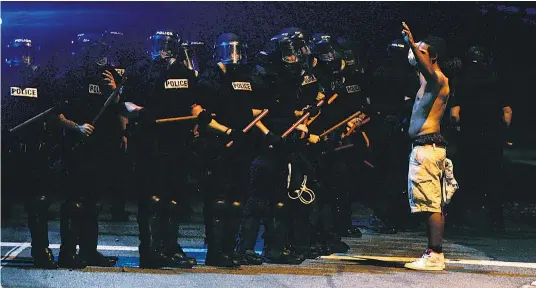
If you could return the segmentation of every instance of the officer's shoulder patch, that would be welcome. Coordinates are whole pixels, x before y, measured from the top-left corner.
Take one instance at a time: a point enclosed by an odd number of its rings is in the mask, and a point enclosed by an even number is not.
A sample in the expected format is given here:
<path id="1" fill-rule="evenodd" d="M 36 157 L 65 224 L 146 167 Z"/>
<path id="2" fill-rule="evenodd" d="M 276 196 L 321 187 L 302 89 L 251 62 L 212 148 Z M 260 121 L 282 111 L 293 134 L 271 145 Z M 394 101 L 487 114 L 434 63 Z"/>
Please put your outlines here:
<path id="1" fill-rule="evenodd" d="M 233 89 L 235 90 L 248 91 L 252 91 L 252 87 L 250 82 L 232 82 Z"/>
<path id="2" fill-rule="evenodd" d="M 37 98 L 38 96 L 38 92 L 37 88 L 27 88 L 23 89 L 18 87 L 10 87 L 10 95 L 13 96 L 22 97 Z"/>
<path id="3" fill-rule="evenodd" d="M 124 75 L 125 69 L 117 68 L 114 69 L 118 75 L 122 77 Z"/>
<path id="4" fill-rule="evenodd" d="M 312 83 L 317 82 L 317 81 L 316 77 L 312 74 L 310 75 L 304 75 L 303 82 L 302 81 L 302 86 L 304 86 Z"/>
<path id="5" fill-rule="evenodd" d="M 361 87 L 358 85 L 348 85 L 350 86 L 346 86 L 347 93 L 352 93 L 359 92 L 361 91 Z"/>
<path id="6" fill-rule="evenodd" d="M 188 79 L 167 79 L 165 83 L 164 82 L 165 89 L 184 89 L 189 87 L 188 83 Z"/>
<path id="7" fill-rule="evenodd" d="M 88 93 L 91 94 L 96 94 L 100 95 L 103 93 L 101 93 L 99 85 L 91 84 L 89 84 L 89 89 Z"/>

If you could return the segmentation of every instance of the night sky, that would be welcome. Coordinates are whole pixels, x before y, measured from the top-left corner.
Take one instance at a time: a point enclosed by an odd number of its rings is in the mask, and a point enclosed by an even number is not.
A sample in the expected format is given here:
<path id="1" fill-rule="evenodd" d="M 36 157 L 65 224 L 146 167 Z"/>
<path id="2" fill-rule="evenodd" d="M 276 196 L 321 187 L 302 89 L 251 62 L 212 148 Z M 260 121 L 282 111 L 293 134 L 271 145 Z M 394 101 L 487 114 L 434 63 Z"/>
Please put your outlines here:
<path id="1" fill-rule="evenodd" d="M 528 85 L 536 74 L 536 57 L 532 56 L 536 50 L 536 5 L 532 2 L 485 2 L 268 2 L 109 2 L 63 2 L 1 2 L 1 36 L 3 44 L 13 37 L 26 37 L 41 45 L 41 63 L 52 54 L 61 57 L 67 55 L 69 43 L 79 33 L 102 32 L 106 29 L 114 29 L 125 33 L 135 48 L 143 49 L 145 40 L 155 29 L 167 27 L 177 30 L 185 39 L 206 41 L 210 45 L 220 33 L 232 32 L 242 36 L 249 44 L 251 53 L 259 49 L 272 36 L 285 27 L 299 27 L 310 33 L 322 32 L 348 36 L 359 41 L 370 65 L 374 67 L 385 54 L 385 46 L 400 36 L 400 24 L 403 20 L 410 26 L 417 41 L 431 34 L 445 38 L 451 55 L 461 57 L 470 44 L 481 44 L 490 47 L 508 78 L 504 81 L 520 82 L 512 93 L 514 108 L 513 126 L 536 122 L 536 114 L 529 107 L 535 107 L 533 88 Z M 524 142 L 536 143 L 536 135 L 533 140 Z M 521 131 L 531 127 L 525 126 Z"/>

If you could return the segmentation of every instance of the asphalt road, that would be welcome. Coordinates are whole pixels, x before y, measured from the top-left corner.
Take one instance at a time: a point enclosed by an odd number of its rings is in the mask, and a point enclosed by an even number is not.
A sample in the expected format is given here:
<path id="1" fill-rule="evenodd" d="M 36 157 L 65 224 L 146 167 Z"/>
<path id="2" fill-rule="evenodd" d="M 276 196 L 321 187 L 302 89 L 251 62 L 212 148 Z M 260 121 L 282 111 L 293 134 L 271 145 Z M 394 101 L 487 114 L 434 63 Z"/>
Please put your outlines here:
<path id="1" fill-rule="evenodd" d="M 137 235 L 138 230 L 132 214 L 129 222 L 120 222 L 101 221 L 99 247 L 103 254 L 119 256 L 118 267 L 110 268 L 90 267 L 77 271 L 62 269 L 52 271 L 33 268 L 30 256 L 29 233 L 23 222 L 11 222 L 2 228 L 1 241 L 2 266 L 0 271 L 2 287 L 210 287 L 414 287 L 521 287 L 536 282 L 536 227 L 510 224 L 505 234 L 488 234 L 475 231 L 452 231 L 448 233 L 444 248 L 447 260 L 447 270 L 440 272 L 417 272 L 404 269 L 403 264 L 420 256 L 426 245 L 425 232 L 402 232 L 395 235 L 380 235 L 366 229 L 362 238 L 344 238 L 352 249 L 346 254 L 333 255 L 307 261 L 297 266 L 264 264 L 260 266 L 244 266 L 239 269 L 223 269 L 203 266 L 206 248 L 203 244 L 203 228 L 201 224 L 186 224 L 182 226 L 180 243 L 188 254 L 197 258 L 200 265 L 192 269 L 176 269 L 154 270 L 138 268 Z M 59 251 L 59 226 L 57 221 L 52 221 L 50 227 L 50 241 L 55 256 Z M 256 248 L 260 253 L 263 243 L 259 236 Z M 362 214 L 356 223 L 364 221 L 366 216 Z"/>

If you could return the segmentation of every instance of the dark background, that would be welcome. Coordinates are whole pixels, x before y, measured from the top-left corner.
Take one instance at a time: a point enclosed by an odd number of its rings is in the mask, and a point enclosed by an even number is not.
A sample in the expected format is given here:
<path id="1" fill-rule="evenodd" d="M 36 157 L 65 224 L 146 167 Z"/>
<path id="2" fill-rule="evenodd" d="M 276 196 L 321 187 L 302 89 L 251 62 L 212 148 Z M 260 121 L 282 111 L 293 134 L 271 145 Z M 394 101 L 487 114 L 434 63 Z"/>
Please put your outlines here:
<path id="1" fill-rule="evenodd" d="M 410 26 L 417 41 L 430 34 L 446 38 L 451 56 L 461 57 L 471 43 L 489 46 L 502 69 L 503 81 L 508 81 L 512 89 L 509 96 L 514 113 L 512 127 L 512 139 L 517 147 L 536 147 L 536 134 L 532 123 L 536 123 L 534 83 L 536 76 L 536 4 L 531 2 L 279 2 L 106 2 L 1 2 L 1 38 L 3 43 L 14 37 L 27 37 L 41 45 L 40 63 L 46 63 L 49 59 L 60 60 L 68 58 L 70 41 L 75 39 L 76 34 L 94 32 L 102 33 L 106 28 L 124 32 L 131 42 L 131 48 L 141 51 L 145 46 L 144 41 L 155 29 L 166 27 L 178 30 L 185 38 L 192 40 L 203 40 L 211 44 L 218 35 L 225 32 L 233 32 L 245 38 L 248 42 L 252 53 L 257 50 L 272 36 L 285 27 L 299 27 L 311 33 L 322 32 L 350 36 L 360 42 L 370 68 L 374 68 L 385 55 L 386 46 L 396 38 L 400 37 L 400 24 L 403 20 Z"/>

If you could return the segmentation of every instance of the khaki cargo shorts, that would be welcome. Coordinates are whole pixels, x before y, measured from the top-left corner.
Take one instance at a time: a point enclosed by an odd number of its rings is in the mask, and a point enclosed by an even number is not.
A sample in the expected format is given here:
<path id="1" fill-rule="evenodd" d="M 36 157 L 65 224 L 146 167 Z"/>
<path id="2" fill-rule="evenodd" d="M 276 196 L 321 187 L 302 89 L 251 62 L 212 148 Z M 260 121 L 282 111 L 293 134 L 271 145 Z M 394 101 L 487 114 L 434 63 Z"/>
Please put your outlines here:
<path id="1" fill-rule="evenodd" d="M 442 203 L 441 183 L 446 157 L 446 149 L 433 145 L 426 145 L 422 146 L 414 146 L 411 152 L 409 159 L 408 188 L 409 205 L 412 213 L 421 212 L 442 212 Z"/>

